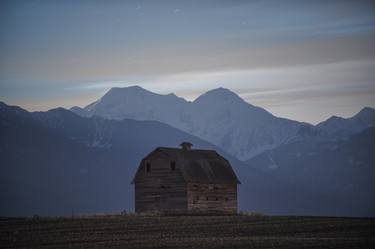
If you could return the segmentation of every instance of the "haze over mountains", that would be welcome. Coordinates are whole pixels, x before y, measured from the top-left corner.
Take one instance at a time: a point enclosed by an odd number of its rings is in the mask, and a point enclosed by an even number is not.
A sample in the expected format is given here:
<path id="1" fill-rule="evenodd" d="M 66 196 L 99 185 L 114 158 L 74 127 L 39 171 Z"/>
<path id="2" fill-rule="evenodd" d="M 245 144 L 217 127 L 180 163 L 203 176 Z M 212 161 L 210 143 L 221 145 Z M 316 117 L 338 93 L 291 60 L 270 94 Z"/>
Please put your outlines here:
<path id="1" fill-rule="evenodd" d="M 276 117 L 262 108 L 251 105 L 229 90 L 222 88 L 212 90 L 189 102 L 173 94 L 165 95 L 155 94 L 137 86 L 123 88 L 113 88 L 97 101 L 83 108 L 75 107 L 70 111 L 60 108 L 45 112 L 30 113 L 20 108 L 0 103 L 0 130 L 1 182 L 0 201 L 7 204 L 0 207 L 1 215 L 66 214 L 73 209 L 77 212 L 106 212 L 132 209 L 132 187 L 129 183 L 141 158 L 157 146 L 168 146 L 175 147 L 182 141 L 191 141 L 195 148 L 214 149 L 230 160 L 242 183 L 239 189 L 240 210 L 254 210 L 271 214 L 340 215 L 363 216 L 375 216 L 375 186 L 372 180 L 375 176 L 375 157 L 372 152 L 375 145 L 375 110 L 367 107 L 349 119 L 333 117 L 315 126 L 310 124 Z"/>

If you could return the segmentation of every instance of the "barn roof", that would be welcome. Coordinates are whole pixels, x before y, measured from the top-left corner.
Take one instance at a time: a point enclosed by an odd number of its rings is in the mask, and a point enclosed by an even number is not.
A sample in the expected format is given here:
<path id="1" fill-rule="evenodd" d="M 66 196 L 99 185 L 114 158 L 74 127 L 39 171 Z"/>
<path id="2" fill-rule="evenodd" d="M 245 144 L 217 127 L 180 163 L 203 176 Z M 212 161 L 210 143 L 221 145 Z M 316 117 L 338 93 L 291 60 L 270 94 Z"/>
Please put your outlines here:
<path id="1" fill-rule="evenodd" d="M 158 147 L 145 158 L 146 159 L 151 155 L 156 152 L 162 152 L 168 155 L 173 158 L 177 161 L 183 177 L 187 182 L 202 183 L 240 183 L 229 162 L 223 157 L 213 150 L 190 149 L 188 150 L 177 148 Z"/>

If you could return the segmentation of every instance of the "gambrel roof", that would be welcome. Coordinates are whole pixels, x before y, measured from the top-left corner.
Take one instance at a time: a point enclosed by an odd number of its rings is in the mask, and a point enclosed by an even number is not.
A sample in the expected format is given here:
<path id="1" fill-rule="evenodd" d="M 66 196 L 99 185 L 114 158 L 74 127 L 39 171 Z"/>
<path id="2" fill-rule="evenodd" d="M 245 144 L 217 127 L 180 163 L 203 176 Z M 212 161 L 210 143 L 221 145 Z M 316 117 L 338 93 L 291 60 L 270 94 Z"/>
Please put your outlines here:
<path id="1" fill-rule="evenodd" d="M 186 182 L 197 183 L 240 183 L 229 162 L 223 157 L 213 150 L 209 150 L 193 149 L 187 150 L 176 148 L 158 147 L 141 161 L 141 168 L 142 162 L 156 153 L 161 152 L 165 154 L 178 163 L 178 167 L 181 171 L 183 177 Z M 135 181 L 139 170 L 139 167 L 133 181 Z"/>

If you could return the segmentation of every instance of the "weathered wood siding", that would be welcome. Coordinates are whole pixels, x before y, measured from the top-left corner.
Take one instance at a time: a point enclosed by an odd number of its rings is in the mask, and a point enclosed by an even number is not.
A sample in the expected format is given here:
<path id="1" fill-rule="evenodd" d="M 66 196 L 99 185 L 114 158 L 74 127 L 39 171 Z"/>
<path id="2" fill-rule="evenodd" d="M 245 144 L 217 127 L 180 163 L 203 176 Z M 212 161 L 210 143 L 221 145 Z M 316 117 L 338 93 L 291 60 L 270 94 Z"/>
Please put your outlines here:
<path id="1" fill-rule="evenodd" d="M 230 212 L 234 213 L 237 212 L 237 183 L 227 184 L 212 184 L 192 183 L 188 183 L 187 189 L 188 203 L 188 211 L 217 211 Z"/>
<path id="2" fill-rule="evenodd" d="M 155 153 L 142 161 L 139 174 L 134 184 L 135 186 L 135 211 L 138 212 L 157 211 L 174 210 L 183 211 L 187 210 L 187 185 L 184 180 L 180 171 L 178 162 L 161 153 Z M 171 162 L 175 161 L 175 170 L 171 170 Z M 150 172 L 147 172 L 147 163 L 150 163 Z"/>

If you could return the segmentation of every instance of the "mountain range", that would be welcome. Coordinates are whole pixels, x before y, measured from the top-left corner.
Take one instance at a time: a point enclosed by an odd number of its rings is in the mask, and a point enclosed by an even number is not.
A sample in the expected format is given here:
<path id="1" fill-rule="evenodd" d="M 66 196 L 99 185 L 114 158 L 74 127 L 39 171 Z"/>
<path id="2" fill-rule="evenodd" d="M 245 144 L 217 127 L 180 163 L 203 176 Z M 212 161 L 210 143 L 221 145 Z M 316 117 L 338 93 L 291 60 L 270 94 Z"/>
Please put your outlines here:
<path id="1" fill-rule="evenodd" d="M 74 107 L 69 110 L 59 108 L 44 112 L 28 112 L 18 107 L 0 103 L 0 146 L 1 166 L 0 215 L 65 214 L 72 212 L 106 212 L 132 209 L 132 188 L 130 181 L 141 158 L 157 146 L 175 147 L 182 141 L 191 141 L 196 148 L 214 149 L 229 159 L 242 183 L 239 187 L 239 204 L 241 210 L 254 210 L 270 214 L 375 216 L 375 187 L 373 182 L 375 161 L 372 151 L 374 140 L 375 110 L 367 107 L 349 119 L 333 117 L 315 126 L 310 124 L 277 117 L 263 109 L 249 104 L 228 89 L 220 88 L 209 91 L 190 102 L 173 94 L 163 95 L 153 93 L 137 86 L 122 88 L 113 88 L 98 100 L 83 108 Z"/>
<path id="2" fill-rule="evenodd" d="M 47 112 L 28 112 L 20 108 L 0 103 L 0 158 L 1 165 L 0 216 L 65 215 L 85 213 L 119 212 L 133 209 L 133 187 L 130 183 L 141 159 L 157 146 L 175 147 L 182 141 L 191 141 L 196 148 L 212 149 L 217 151 L 228 159 L 242 182 L 239 188 L 239 204 L 241 210 L 257 210 L 270 214 L 334 214 L 338 212 L 343 214 L 354 211 L 350 209 L 339 210 L 337 203 L 344 203 L 330 194 L 315 192 L 275 178 L 255 168 L 247 167 L 244 163 L 229 155 L 214 145 L 158 121 L 110 120 L 95 116 L 88 118 L 81 117 L 63 108 L 54 109 Z"/>

